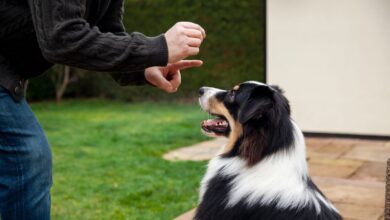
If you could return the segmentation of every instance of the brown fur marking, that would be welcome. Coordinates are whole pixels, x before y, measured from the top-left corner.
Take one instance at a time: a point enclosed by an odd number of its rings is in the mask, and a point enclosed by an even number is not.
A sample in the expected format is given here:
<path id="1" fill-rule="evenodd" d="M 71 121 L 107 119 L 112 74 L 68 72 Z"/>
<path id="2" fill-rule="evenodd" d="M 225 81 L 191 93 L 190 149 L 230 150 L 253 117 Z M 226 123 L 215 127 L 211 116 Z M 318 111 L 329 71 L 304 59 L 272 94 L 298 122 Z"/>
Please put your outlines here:
<path id="1" fill-rule="evenodd" d="M 228 121 L 231 128 L 231 130 L 230 134 L 228 138 L 228 142 L 224 149 L 222 153 L 224 154 L 230 152 L 232 149 L 237 140 L 242 134 L 242 128 L 241 124 L 233 119 L 229 112 L 222 103 L 218 101 L 214 98 L 211 98 L 209 102 L 210 106 L 210 111 L 211 113 L 221 115 L 225 117 Z"/>

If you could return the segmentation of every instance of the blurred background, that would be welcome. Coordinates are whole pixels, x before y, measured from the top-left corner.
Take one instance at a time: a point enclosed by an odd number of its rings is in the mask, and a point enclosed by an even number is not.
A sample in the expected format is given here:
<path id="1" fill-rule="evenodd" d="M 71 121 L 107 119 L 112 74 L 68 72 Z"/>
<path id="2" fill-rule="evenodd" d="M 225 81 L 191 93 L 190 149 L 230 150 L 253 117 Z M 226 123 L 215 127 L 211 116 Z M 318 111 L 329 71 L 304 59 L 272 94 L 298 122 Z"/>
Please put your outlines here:
<path id="1" fill-rule="evenodd" d="M 95 97 L 128 101 L 149 99 L 153 100 L 188 99 L 195 96 L 198 88 L 205 85 L 210 85 L 228 88 L 240 82 L 247 80 L 254 80 L 263 81 L 265 72 L 265 2 L 256 0 L 230 1 L 209 0 L 191 1 L 184 0 L 176 1 L 160 0 L 156 1 L 150 0 L 143 1 L 139 0 L 125 0 L 124 22 L 127 32 L 137 31 L 150 36 L 156 36 L 167 30 L 178 21 L 190 21 L 201 24 L 207 32 L 207 38 L 202 45 L 201 52 L 197 58 L 204 60 L 204 67 L 197 69 L 183 71 L 183 83 L 178 93 L 173 95 L 168 95 L 148 86 L 123 88 L 117 86 L 108 74 L 92 72 L 72 68 L 67 70 L 60 66 L 51 69 L 44 76 L 31 80 L 28 92 L 28 99 L 32 101 L 47 100 L 52 100 L 56 98 L 56 91 L 66 98 L 90 98 Z M 64 80 L 64 72 L 68 72 L 69 80 Z M 64 84 L 67 85 L 64 91 Z"/>

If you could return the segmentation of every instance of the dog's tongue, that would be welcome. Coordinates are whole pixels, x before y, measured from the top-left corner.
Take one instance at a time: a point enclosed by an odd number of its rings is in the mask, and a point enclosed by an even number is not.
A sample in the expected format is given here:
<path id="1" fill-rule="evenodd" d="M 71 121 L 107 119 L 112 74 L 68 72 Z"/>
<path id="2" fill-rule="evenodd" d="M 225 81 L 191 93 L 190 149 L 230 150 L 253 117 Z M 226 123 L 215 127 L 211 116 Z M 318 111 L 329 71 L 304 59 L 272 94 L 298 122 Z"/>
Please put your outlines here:
<path id="1" fill-rule="evenodd" d="M 228 123 L 227 121 L 223 119 L 218 118 L 216 119 L 209 119 L 202 122 L 201 125 L 204 128 L 221 128 L 223 129 L 228 127 Z"/>

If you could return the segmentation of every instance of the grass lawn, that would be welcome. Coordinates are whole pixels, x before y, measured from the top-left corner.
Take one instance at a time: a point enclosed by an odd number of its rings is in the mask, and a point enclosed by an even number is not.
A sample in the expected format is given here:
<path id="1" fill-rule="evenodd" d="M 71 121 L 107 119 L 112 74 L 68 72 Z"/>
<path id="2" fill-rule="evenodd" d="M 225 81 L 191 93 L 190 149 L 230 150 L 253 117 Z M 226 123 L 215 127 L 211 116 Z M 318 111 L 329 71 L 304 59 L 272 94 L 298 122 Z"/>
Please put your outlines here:
<path id="1" fill-rule="evenodd" d="M 67 101 L 59 105 L 52 103 L 33 103 L 32 107 L 45 130 L 52 147 L 54 167 L 54 184 L 52 190 L 52 219 L 86 220 L 107 219 L 113 220 L 128 219 L 171 219 L 196 205 L 198 197 L 198 184 L 205 170 L 206 162 L 167 162 L 160 157 L 163 153 L 178 147 L 195 143 L 207 139 L 200 134 L 199 122 L 207 117 L 195 103 L 191 105 L 168 103 L 129 103 L 94 100 L 81 100 L 77 101 Z"/>

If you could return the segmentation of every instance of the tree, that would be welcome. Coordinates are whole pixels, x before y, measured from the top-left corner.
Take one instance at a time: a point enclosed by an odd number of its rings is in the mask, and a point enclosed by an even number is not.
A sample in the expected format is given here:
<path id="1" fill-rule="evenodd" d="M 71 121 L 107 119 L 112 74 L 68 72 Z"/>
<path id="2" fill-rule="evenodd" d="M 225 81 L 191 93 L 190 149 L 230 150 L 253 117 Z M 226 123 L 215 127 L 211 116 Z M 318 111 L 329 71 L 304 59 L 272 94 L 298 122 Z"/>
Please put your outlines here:
<path id="1" fill-rule="evenodd" d="M 55 73 L 51 74 L 50 77 L 55 86 L 55 90 L 56 100 L 58 104 L 62 101 L 63 95 L 64 95 L 69 84 L 77 81 L 79 77 L 80 73 L 80 72 L 75 69 L 70 67 L 71 66 L 63 65 L 58 65 L 53 68 L 53 69 Z"/>

